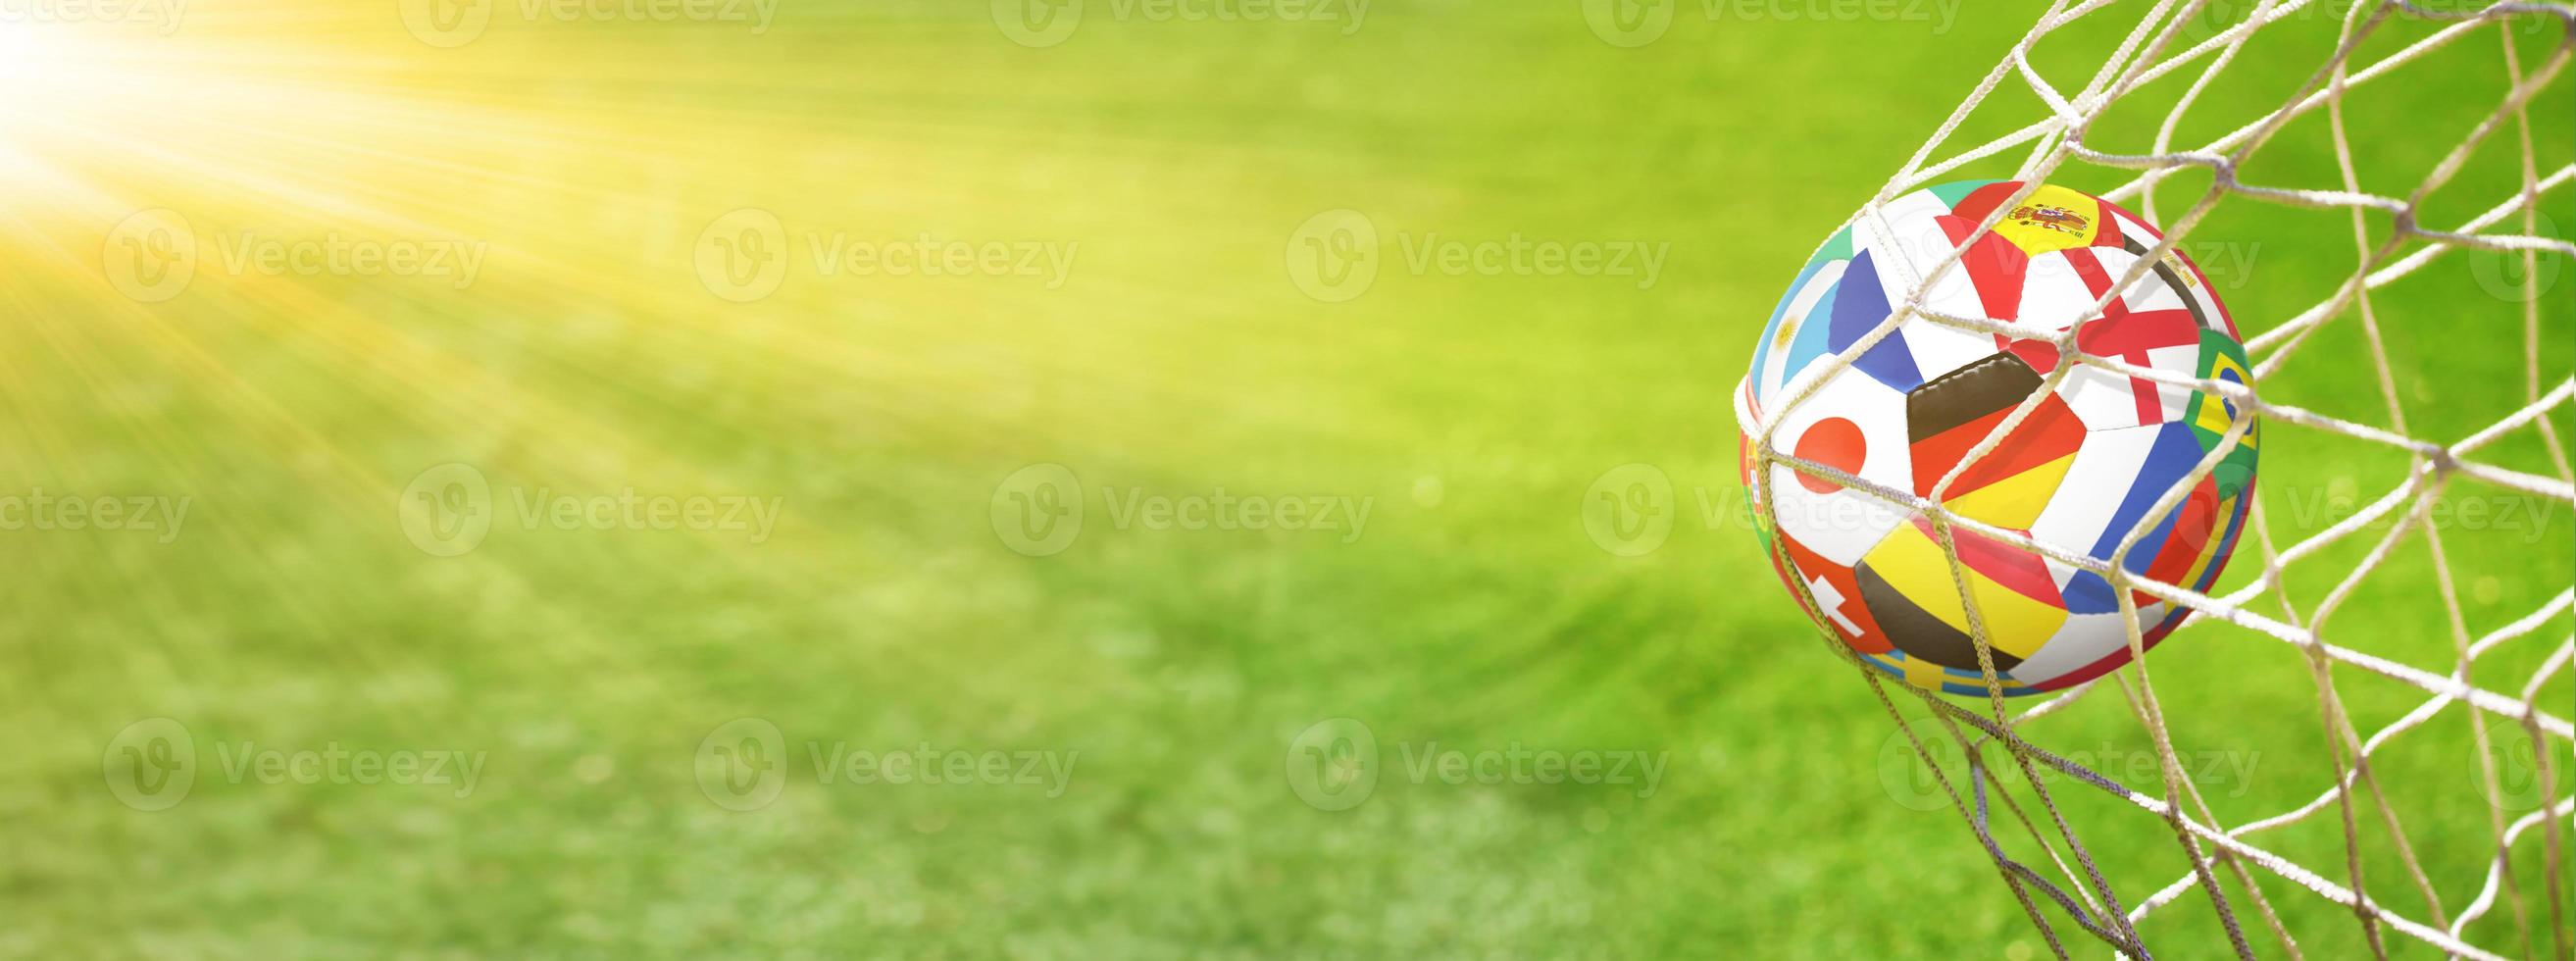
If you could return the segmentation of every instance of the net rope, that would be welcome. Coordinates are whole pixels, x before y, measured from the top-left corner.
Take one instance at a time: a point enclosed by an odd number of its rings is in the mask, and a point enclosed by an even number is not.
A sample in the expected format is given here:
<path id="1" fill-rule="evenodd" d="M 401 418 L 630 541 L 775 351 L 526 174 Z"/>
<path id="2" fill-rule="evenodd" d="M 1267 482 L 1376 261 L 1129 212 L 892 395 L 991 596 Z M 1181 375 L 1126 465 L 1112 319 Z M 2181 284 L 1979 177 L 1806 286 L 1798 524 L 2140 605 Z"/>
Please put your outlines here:
<path id="1" fill-rule="evenodd" d="M 2537 703 L 2544 686 L 2576 663 L 2576 586 L 2505 624 L 2473 637 L 2431 504 L 2454 483 L 2471 483 L 2576 505 L 2576 472 L 2549 414 L 2576 403 L 2576 375 L 2547 382 L 2540 360 L 2540 296 L 2523 289 L 2523 405 L 2488 427 L 2449 442 L 2411 436 L 2372 295 L 2461 248 L 2520 258 L 2522 284 L 2537 286 L 2540 257 L 2576 258 L 2576 244 L 2540 232 L 2539 200 L 2576 180 L 2576 162 L 2543 169 L 2536 159 L 2529 110 L 2576 51 L 2576 5 L 2503 1 L 2472 10 L 2437 10 L 2403 0 L 2355 0 L 2339 15 L 2310 0 L 2263 0 L 2234 24 L 2192 44 L 2183 37 L 2211 0 L 2057 0 L 1851 222 L 1855 235 L 1885 246 L 1901 242 L 1883 207 L 1964 167 L 2022 151 L 2014 177 L 2025 185 L 1920 276 L 1905 257 L 1881 259 L 1891 289 L 1905 292 L 1887 320 L 1789 385 L 1778 411 L 1806 402 L 1827 381 L 1909 321 L 2054 343 L 2059 360 L 2042 384 L 1920 497 L 1776 449 L 1769 426 L 1745 418 L 1758 510 L 1771 517 L 1773 464 L 1924 515 L 1948 563 L 1988 690 L 1984 704 L 1972 707 L 1886 678 L 1825 629 L 1827 645 L 1855 665 L 1951 806 L 1964 818 L 2051 952 L 2069 957 L 2059 920 L 2133 959 L 2154 956 L 2137 924 L 2198 891 L 2209 903 L 2237 957 L 2255 958 L 2257 939 L 2296 959 L 2302 946 L 2255 878 L 2258 870 L 2350 911 L 2372 953 L 2386 958 L 2392 936 L 2415 940 L 2456 958 L 2576 957 L 2562 878 L 2574 798 L 2559 796 L 2553 756 L 2576 741 L 2576 726 Z M 2018 427 L 2078 364 L 2230 399 L 2236 416 L 2216 447 L 2159 499 L 2106 561 L 1959 515 L 1944 507 L 1944 494 Z M 2282 206 L 2349 211 L 2357 265 L 2330 297 L 2246 339 L 2253 375 L 2246 385 L 2179 375 L 2077 350 L 2077 336 L 2229 197 Z M 2289 644 L 2306 658 L 2335 779 L 2301 807 L 2223 827 L 2176 752 L 2150 676 L 2133 591 L 2189 610 L 2184 627 L 2216 619 Z M 2286 544 L 2274 536 L 2259 484 L 2246 524 L 2262 568 L 2248 584 L 2216 597 L 2129 573 L 2126 556 L 2244 438 L 2258 416 L 2270 424 L 2311 429 L 2396 449 L 2411 466 L 2400 485 L 2315 534 Z M 2004 215 L 2069 160 L 2136 174 L 2102 196 L 2137 208 L 2166 232 L 2065 332 L 1927 308 L 1924 297 Z M 1960 530 L 2105 577 L 2129 623 L 2130 664 L 2023 709 L 2004 700 L 1987 631 L 1957 551 Z M 2501 93 L 2490 111 L 2402 197 L 2367 191 L 2356 171 L 2345 111 L 2346 95 L 2452 44 L 2502 38 Z M 2371 763 L 2382 748 L 2457 704 L 2470 714 L 2494 852 L 2474 893 L 2437 891 Z M 2173 144 L 2183 118 L 2261 30 L 2330 18 L 2339 23 L 2334 52 L 2285 102 L 2245 125 L 2196 147 Z M 2392 555 L 2424 549 L 2450 633 L 2451 662 L 2420 667 L 2328 640 L 2325 624 Z M 2051 779 L 2072 790 L 2101 790 L 2164 821 L 2191 866 L 2132 906 L 2120 898 L 2051 793 Z M 2033 723 L 2107 689 L 2119 691 L 2157 755 L 2160 793 L 2133 789 L 2024 737 Z M 2263 398 L 2260 386 L 2325 329 L 2357 326 L 2388 427 L 2375 426 Z M 2258 184 L 2239 178 L 2245 161 L 2291 122 L 2323 109 L 2341 179 L 2328 187 Z M 2418 222 L 2423 200 L 2457 176 L 2481 147 L 2502 137 L 2518 147 L 2520 190 L 2447 230 Z M 2051 33 L 2116 6 L 2145 13 L 2080 89 L 2060 90 L 2032 63 L 2032 48 Z M 2088 146 L 2087 133 L 2114 102 L 2177 74 L 2191 75 L 2144 154 L 2113 153 Z M 1938 160 L 1935 156 L 1991 93 L 2017 80 L 2046 107 L 2046 118 Z M 2527 735 L 2542 792 L 2538 809 L 2507 820 L 2486 720 L 2509 720 Z M 2347 711 L 2334 677 L 2354 670 L 2412 686 L 2426 698 L 2396 720 L 2365 734 Z M 2384 523 L 2364 557 L 2312 606 L 2293 602 L 2284 588 L 2284 570 Z M 2344 863 L 2313 869 L 2258 845 L 2265 833 L 2327 815 L 2340 821 Z M 2470 668 L 2482 655 L 2529 638 L 2557 642 L 2534 672 L 2510 691 L 2477 686 Z M 1890 691 L 1914 693 L 1965 757 L 1964 772 L 1946 771 Z M 2536 432 L 2554 472 L 2536 473 L 2478 459 L 2496 440 Z M 2546 915 L 2530 910 L 2512 866 L 2516 845 L 2537 833 Z M 2192 167 L 2209 172 L 2212 184 L 2168 222 L 2156 187 Z M 2373 61 L 2354 63 L 2355 52 L 2391 22 L 2431 24 L 2431 33 Z M 2471 945 L 2462 932 L 2503 905 L 2511 915 L 2516 944 Z M 2390 880 L 2364 872 L 2363 836 L 2383 835 L 2404 876 Z M 2016 822 L 2046 855 L 2036 866 L 2010 855 L 1994 829 L 1997 821 Z M 2555 28 L 2556 45 L 2526 64 L 2512 31 Z M 2017 770 L 2033 804 L 2006 790 L 1996 765 Z M 1790 578 L 1801 603 L 1818 610 L 1811 588 Z"/>

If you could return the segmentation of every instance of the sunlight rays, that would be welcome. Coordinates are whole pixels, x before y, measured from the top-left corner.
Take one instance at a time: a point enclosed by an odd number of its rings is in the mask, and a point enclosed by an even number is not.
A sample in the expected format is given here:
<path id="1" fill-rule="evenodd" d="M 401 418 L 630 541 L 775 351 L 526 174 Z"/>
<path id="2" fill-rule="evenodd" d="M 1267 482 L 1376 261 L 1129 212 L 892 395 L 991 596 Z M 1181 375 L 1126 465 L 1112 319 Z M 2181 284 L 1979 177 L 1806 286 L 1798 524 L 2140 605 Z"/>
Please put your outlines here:
<path id="1" fill-rule="evenodd" d="M 1081 133 L 1040 140 L 1066 157 L 1044 161 L 1007 116 L 889 106 L 849 113 L 852 89 L 917 81 L 819 71 L 791 96 L 740 97 L 741 71 L 670 55 L 689 39 L 500 28 L 463 51 L 428 48 L 385 22 L 280 5 L 214 12 L 169 36 L 119 25 L 49 24 L 9 32 L 13 95 L 0 110 L 0 300 L 11 313 L 0 361 L 15 426 L 32 444 L 0 455 L 26 478 L 91 490 L 148 485 L 197 497 L 211 581 L 264 595 L 282 630 L 362 673 L 401 657 L 393 641 L 348 630 L 388 586 L 334 578 L 354 547 L 381 572 L 430 573 L 396 528 L 391 507 L 417 470 L 458 459 L 511 482 L 604 491 L 639 482 L 689 492 L 774 484 L 675 439 L 670 428 L 701 424 L 748 451 L 800 442 L 864 462 L 900 450 L 959 444 L 1024 458 L 1028 421 L 1050 411 L 1070 429 L 1116 433 L 1141 397 L 1122 385 L 1194 361 L 1186 345 L 1156 343 L 1150 333 L 1240 311 L 1216 283 L 1177 290 L 1154 281 L 1166 263 L 1078 261 L 1071 292 L 999 277 L 871 282 L 817 273 L 809 246 L 826 238 L 945 237 L 1079 243 L 1129 212 L 1118 201 L 1027 180 L 1025 171 L 1125 153 L 1134 194 L 1157 163 L 1141 145 Z M 635 562 L 609 543 L 486 549 L 465 561 L 489 602 L 533 615 L 510 632 L 544 637 L 521 653 L 572 674 L 614 666 L 684 702 L 692 695 L 561 598 L 569 583 Z M 804 550 L 810 564 L 877 585 L 849 603 L 877 611 L 876 636 L 835 639 L 878 652 L 888 671 L 965 690 L 972 665 L 901 639 L 898 590 L 928 550 L 960 577 L 994 563 L 953 543 L 836 535 Z M 776 210 L 793 232 L 791 279 L 757 304 L 727 305 L 690 268 L 690 245 L 710 218 L 746 204 Z M 136 625 L 131 674 L 167 680 L 207 669 L 169 663 L 161 644 L 204 658 L 259 639 L 200 625 L 203 598 L 167 586 L 148 587 L 100 621 Z M 778 557 L 705 536 L 660 547 L 711 582 L 745 581 L 781 597 L 818 591 Z M 295 262 L 293 250 L 343 243 L 389 255 L 455 244 L 489 251 L 472 277 L 361 269 L 354 260 Z M 121 549 L 74 544 L 36 560 L 62 582 L 103 585 L 132 578 Z M 691 376 L 759 391 L 753 403 L 698 410 L 654 394 Z M 830 510 L 871 519 L 900 489 L 874 478 Z M 651 93 L 693 87 L 730 95 L 696 104 Z M 994 387 L 1032 381 L 1071 387 L 1014 395 Z M 172 399 L 135 404 L 130 385 L 149 383 Z M 159 227 L 127 227 L 138 211 L 170 211 Z"/>

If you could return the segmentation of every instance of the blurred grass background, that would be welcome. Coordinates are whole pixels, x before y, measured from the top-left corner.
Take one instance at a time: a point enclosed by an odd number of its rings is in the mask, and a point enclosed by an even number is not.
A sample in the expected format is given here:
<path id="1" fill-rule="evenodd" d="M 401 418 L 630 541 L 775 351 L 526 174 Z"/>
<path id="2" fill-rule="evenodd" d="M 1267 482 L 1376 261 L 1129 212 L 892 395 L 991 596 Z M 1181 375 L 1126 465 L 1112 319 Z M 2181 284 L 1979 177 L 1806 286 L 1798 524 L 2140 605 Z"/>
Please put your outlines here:
<path id="1" fill-rule="evenodd" d="M 0 699 L 12 760 L 0 782 L 0 953 L 15 956 L 1486 956 L 2039 957 L 2048 953 L 1955 813 L 1935 804 L 1867 684 L 1819 644 L 1734 514 L 1732 389 L 1773 300 L 1819 239 L 1878 188 L 2038 15 L 2040 5 L 1921 6 L 1922 18 L 1743 17 L 1689 4 L 1643 46 L 1605 43 L 1577 4 L 1372 3 L 1359 21 L 1165 19 L 1095 0 L 1060 44 L 1021 45 L 979 4 L 779 5 L 770 24 L 535 16 L 506 3 L 462 46 L 425 44 L 387 4 L 191 4 L 179 25 L 16 22 L 19 104 L 0 110 L 0 493 L 186 499 L 178 531 L 7 529 Z M 2331 782 L 2315 691 L 2297 651 L 2206 623 L 2176 636 L 2150 663 L 2178 747 L 2245 773 L 2203 789 L 2229 825 L 2302 804 Z M 2412 437 L 2463 438 L 2524 402 L 2518 258 L 2453 253 L 2374 300 Z M 2403 196 L 2502 96 L 2501 40 L 2481 33 L 2352 96 L 2366 189 Z M 2229 201 L 2192 247 L 2250 335 L 2326 297 L 2354 263 L 2349 215 Z M 2456 706 L 2373 759 L 2446 910 L 2466 904 L 2492 851 L 2468 722 Z M 2542 608 L 2576 581 L 2570 509 L 2460 482 L 2453 500 L 2519 501 L 2531 523 L 2444 529 L 2471 637 Z M 2265 434 L 2261 489 L 2282 547 L 2397 486 L 2408 464 L 2387 448 L 2285 427 Z M 2446 673 L 2454 643 L 2419 533 L 2323 625 L 2337 643 Z M 1065 276 L 825 276 L 805 243 L 923 236 L 1071 251 Z M 1028 784 L 821 784 L 807 747 L 903 752 L 1039 750 L 1073 765 L 1060 794 Z M 1518 237 L 1556 243 L 1635 241 L 1668 251 L 1658 278 L 1414 272 L 1405 244 Z M 564 530 L 518 522 L 513 497 L 775 497 L 775 531 Z M 228 269 L 242 237 L 487 246 L 474 280 Z M 224 756 L 330 747 L 482 755 L 475 786 L 280 783 L 225 777 Z M 1228 494 L 1367 502 L 1360 531 L 1166 530 L 1112 523 L 1112 500 Z M 1660 756 L 1657 784 L 1454 784 L 1410 778 L 1405 760 L 1433 748 Z M 2229 131 L 2296 90 L 2334 42 L 2322 15 L 2264 33 L 2177 139 Z M 2130 905 L 2185 870 L 2168 828 L 2123 802 L 2060 781 L 2052 791 Z M 2387 426 L 2360 325 L 2347 313 L 2263 384 L 2268 398 Z M 469 552 L 438 557 L 408 539 L 395 506 L 424 470 L 452 462 L 487 480 L 497 522 Z M 748 304 L 719 298 L 695 267 L 708 225 L 742 207 L 774 214 L 789 242 L 785 278 Z M 1321 303 L 1290 278 L 1299 226 L 1331 210 L 1359 211 L 1382 238 L 1377 278 L 1348 302 Z M 106 268 L 127 215 L 154 207 L 182 214 L 197 241 L 196 277 L 164 302 L 124 297 Z M 1299 734 L 1327 718 L 1355 718 L 1379 745 L 1375 792 L 1352 810 L 1319 811 L 1292 786 Z M 702 740 L 737 717 L 784 732 L 784 790 L 758 811 L 720 808 L 696 776 Z M 185 725 L 197 782 L 174 808 L 138 812 L 112 789 L 120 730 L 157 716 Z M 1080 479 L 1086 516 L 1060 554 L 1023 555 L 994 519 L 1007 477 L 1049 463 Z M 1630 463 L 1670 478 L 1670 537 L 1633 557 L 1586 533 L 1593 482 Z M 2034 726 L 2033 739 L 2123 765 L 2147 743 L 2115 689 Z M 2425 207 L 2443 229 L 2513 195 L 2521 176 L 2510 130 Z M 2367 951 L 2350 913 L 2270 876 L 2263 886 L 2312 958 Z M 2245 173 L 2259 184 L 2336 185 L 2323 113 L 2295 123 Z M 2114 47 L 2127 15 L 2073 26 L 2038 50 L 2041 70 L 2073 90 Z M 2145 926 L 2163 957 L 2229 956 L 2206 898 L 2191 893 Z M 2543 265 L 2542 389 L 2576 369 L 2564 259 Z M 2479 685 L 2515 693 L 2568 631 L 2565 614 L 2479 663 Z M 2333 813 L 2254 841 L 2345 882 Z M 2303 615 L 2359 561 L 2385 524 L 2290 570 Z M 2337 671 L 2365 734 L 2421 702 L 2411 688 Z M 2576 151 L 2563 76 L 2529 116 L 2544 174 Z M 2363 847 L 2372 892 L 2410 918 L 2428 916 L 2384 840 Z M 2011 80 L 1944 155 L 2040 116 Z M 2487 461 L 2555 476 L 2534 431 L 2500 440 Z M 2549 927 L 2535 834 L 2516 861 L 2536 937 Z M 2161 110 L 2096 136 L 2143 152 Z M 2158 198 L 2170 219 L 2208 182 L 2181 175 Z M 2526 69 L 2562 39 L 2553 29 L 2515 35 Z M 2365 47 L 2364 62 L 2428 31 L 2400 23 Z M 2502 909 L 2469 936 L 2514 950 Z M 2543 231 L 2564 237 L 2576 205 L 2560 190 Z M 2539 805 L 2526 765 L 2507 817 Z"/>

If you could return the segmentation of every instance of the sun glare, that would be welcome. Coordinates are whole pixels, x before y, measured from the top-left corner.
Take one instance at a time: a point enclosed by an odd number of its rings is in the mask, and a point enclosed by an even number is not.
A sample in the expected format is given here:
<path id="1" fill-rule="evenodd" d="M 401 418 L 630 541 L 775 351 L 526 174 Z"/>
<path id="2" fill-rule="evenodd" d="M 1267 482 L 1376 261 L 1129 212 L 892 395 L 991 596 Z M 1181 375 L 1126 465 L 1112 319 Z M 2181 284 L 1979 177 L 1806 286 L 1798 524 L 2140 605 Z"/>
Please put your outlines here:
<path id="1" fill-rule="evenodd" d="M 8 17 L 0 17 L 0 135 L 6 135 L 42 121 L 47 116 L 78 109 L 78 90 L 99 79 L 90 44 L 96 42 L 80 35 L 82 31 Z"/>

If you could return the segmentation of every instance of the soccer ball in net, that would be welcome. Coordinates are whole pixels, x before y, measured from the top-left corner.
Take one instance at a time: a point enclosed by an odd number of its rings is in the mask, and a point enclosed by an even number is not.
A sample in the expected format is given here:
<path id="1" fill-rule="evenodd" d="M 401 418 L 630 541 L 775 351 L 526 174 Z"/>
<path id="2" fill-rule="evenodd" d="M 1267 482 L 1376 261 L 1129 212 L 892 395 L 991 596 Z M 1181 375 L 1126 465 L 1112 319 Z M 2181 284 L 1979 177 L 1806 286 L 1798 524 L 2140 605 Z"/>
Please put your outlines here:
<path id="1" fill-rule="evenodd" d="M 2245 521 L 2256 467 L 2256 435 L 2231 398 L 2194 385 L 2250 379 L 2237 330 L 2204 276 L 2180 250 L 2140 263 L 2163 236 L 2135 213 L 2063 186 L 1968 180 L 1921 189 L 1836 232 L 1801 270 L 1773 312 L 1737 397 L 1744 480 L 1760 534 L 1791 594 L 1866 661 L 1917 686 L 1959 694 L 1988 693 L 1976 636 L 1982 632 L 2003 695 L 2061 690 L 2116 669 L 2131 658 L 2131 623 L 2145 648 L 2177 627 L 2187 610 L 2137 592 L 2126 609 L 2103 573 L 2113 563 L 2147 579 L 2205 593 L 2227 562 Z M 1897 317 L 1907 291 L 1921 288 L 1921 308 Z M 1825 467 L 1863 483 L 1849 486 L 1815 469 Z"/>

